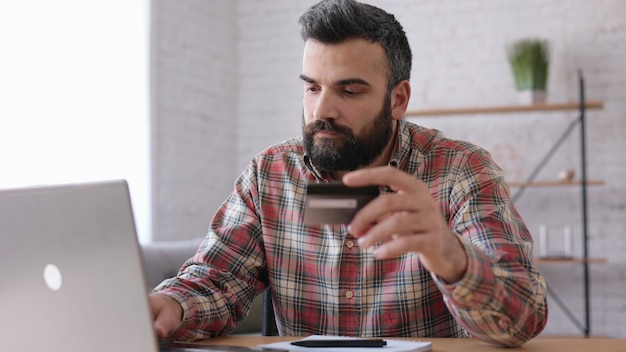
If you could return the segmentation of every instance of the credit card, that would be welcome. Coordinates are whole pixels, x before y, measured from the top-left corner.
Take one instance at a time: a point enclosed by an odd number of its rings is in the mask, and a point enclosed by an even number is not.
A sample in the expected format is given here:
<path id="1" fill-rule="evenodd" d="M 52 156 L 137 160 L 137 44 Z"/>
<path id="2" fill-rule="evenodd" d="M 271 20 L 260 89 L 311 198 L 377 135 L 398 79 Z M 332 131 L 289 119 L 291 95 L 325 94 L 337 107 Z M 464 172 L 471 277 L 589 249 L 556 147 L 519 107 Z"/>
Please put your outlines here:
<path id="1" fill-rule="evenodd" d="M 304 221 L 306 225 L 337 224 L 349 224 L 356 213 L 364 206 L 379 195 L 379 186 L 349 187 L 339 182 L 334 183 L 308 183 L 305 204 L 305 217 Z"/>

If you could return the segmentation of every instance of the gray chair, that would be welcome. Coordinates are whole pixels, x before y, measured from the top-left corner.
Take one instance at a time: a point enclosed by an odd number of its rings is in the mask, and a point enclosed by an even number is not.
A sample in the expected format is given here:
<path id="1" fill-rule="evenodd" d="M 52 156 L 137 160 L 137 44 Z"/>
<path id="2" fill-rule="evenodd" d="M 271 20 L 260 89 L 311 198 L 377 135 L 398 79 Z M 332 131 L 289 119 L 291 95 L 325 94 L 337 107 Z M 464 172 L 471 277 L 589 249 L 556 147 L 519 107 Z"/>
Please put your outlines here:
<path id="1" fill-rule="evenodd" d="M 275 319 L 271 294 L 268 288 L 263 293 L 263 300 L 262 323 L 262 336 L 279 336 L 278 332 Z"/>

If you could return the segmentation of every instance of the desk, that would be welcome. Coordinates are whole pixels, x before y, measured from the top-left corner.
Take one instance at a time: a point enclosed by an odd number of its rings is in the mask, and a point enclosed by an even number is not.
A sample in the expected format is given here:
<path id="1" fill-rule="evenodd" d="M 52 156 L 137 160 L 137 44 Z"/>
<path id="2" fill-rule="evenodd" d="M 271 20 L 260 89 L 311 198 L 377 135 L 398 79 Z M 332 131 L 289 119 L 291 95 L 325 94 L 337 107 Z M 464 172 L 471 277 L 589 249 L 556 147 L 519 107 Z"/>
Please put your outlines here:
<path id="1" fill-rule="evenodd" d="M 507 349 L 500 347 L 487 344 L 476 340 L 468 339 L 442 338 L 421 338 L 420 340 L 433 342 L 433 351 L 465 352 L 492 351 L 498 351 L 503 352 L 508 351 L 515 352 L 519 351 L 550 352 L 626 352 L 626 339 L 620 339 L 598 338 L 587 339 L 574 337 L 572 338 L 560 338 L 538 337 L 528 342 L 520 348 L 516 349 Z M 210 344 L 221 344 L 253 347 L 259 344 L 264 344 L 283 341 L 297 340 L 299 338 L 289 337 L 273 337 L 251 336 L 226 336 L 203 341 L 203 343 Z"/>

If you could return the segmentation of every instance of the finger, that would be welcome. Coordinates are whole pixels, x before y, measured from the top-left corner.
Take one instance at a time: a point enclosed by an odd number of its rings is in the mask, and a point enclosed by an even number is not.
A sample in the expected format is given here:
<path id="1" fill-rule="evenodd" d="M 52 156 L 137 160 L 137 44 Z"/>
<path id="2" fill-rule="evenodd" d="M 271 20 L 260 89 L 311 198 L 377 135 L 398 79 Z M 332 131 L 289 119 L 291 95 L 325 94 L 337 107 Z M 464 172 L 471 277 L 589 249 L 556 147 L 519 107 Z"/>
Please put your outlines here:
<path id="1" fill-rule="evenodd" d="M 159 338 L 165 338 L 171 334 L 177 327 L 178 321 L 175 315 L 171 310 L 169 310 L 164 307 L 159 313 L 156 317 L 153 325 L 156 332 Z"/>
<path id="2" fill-rule="evenodd" d="M 370 227 L 358 240 L 359 245 L 363 248 L 367 248 L 379 242 L 384 242 L 395 239 L 392 237 L 401 237 L 409 235 L 413 235 L 422 232 L 419 216 L 406 211 L 400 211 L 387 216 L 384 220 L 380 221 L 375 225 Z"/>
<path id="3" fill-rule="evenodd" d="M 163 311 L 164 305 L 159 305 L 157 306 L 153 305 L 152 307 L 154 319 L 153 324 L 154 329 L 159 339 L 163 339 L 168 336 L 170 332 L 167 326 L 166 318 L 164 318 Z"/>
<path id="4" fill-rule="evenodd" d="M 154 329 L 156 332 L 158 338 L 160 339 L 164 339 L 170 334 L 169 330 L 158 320 L 154 322 Z"/>
<path id="5" fill-rule="evenodd" d="M 424 199 L 424 195 L 414 194 L 383 194 L 377 197 L 356 213 L 350 224 L 350 233 L 358 237 L 362 236 L 371 230 L 374 224 L 380 223 L 394 217 L 395 213 L 399 212 L 402 216 L 406 216 L 411 213 L 420 213 L 421 209 L 428 200 Z M 404 233 L 405 229 L 399 228 L 389 233 L 396 233 L 398 230 Z M 396 219 L 398 222 L 400 219 Z"/>
<path id="6" fill-rule="evenodd" d="M 170 297 L 155 295 L 151 295 L 150 300 L 151 309 L 154 317 L 153 325 L 158 337 L 161 338 L 165 338 L 173 332 L 177 328 L 180 323 L 180 320 L 177 316 L 178 313 L 175 304 L 179 304 Z"/>
<path id="7" fill-rule="evenodd" d="M 375 248 L 373 252 L 374 257 L 378 259 L 384 259 L 396 257 L 409 252 L 418 253 L 420 252 L 421 245 L 425 239 L 418 235 L 395 235 L 393 239 L 382 244 Z"/>
<path id="8" fill-rule="evenodd" d="M 426 191 L 426 186 L 421 182 L 417 182 L 415 176 L 410 175 L 394 167 L 388 166 L 381 166 L 383 167 L 367 168 L 358 170 L 347 173 L 342 179 L 342 182 L 349 186 L 356 187 L 371 185 L 388 185 L 393 191 L 410 192 Z"/>

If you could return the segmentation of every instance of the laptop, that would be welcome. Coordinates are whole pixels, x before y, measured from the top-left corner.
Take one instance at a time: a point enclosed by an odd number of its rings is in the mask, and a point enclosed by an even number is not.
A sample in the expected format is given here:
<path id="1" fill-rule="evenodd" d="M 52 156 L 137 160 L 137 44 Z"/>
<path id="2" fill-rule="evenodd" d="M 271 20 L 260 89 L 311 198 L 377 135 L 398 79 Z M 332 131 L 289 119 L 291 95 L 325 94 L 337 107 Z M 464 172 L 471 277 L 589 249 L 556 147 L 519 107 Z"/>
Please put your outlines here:
<path id="1" fill-rule="evenodd" d="M 0 331 L 0 349 L 4 351 L 42 351 L 53 352 L 94 351 L 118 352 L 125 351 L 142 352 L 159 351 L 159 344 L 153 329 L 147 296 L 145 279 L 127 183 L 121 180 L 73 184 L 31 187 L 0 190 L 0 314 L 3 322 Z"/>

